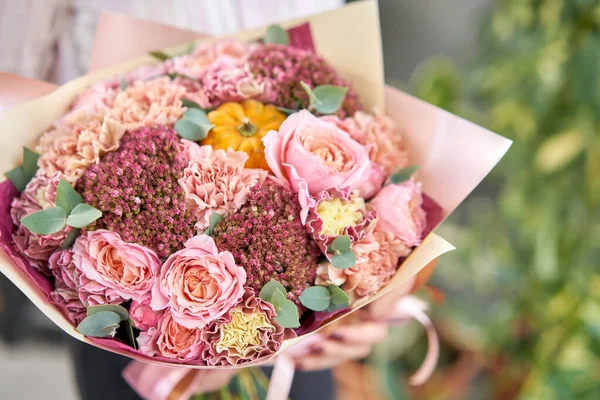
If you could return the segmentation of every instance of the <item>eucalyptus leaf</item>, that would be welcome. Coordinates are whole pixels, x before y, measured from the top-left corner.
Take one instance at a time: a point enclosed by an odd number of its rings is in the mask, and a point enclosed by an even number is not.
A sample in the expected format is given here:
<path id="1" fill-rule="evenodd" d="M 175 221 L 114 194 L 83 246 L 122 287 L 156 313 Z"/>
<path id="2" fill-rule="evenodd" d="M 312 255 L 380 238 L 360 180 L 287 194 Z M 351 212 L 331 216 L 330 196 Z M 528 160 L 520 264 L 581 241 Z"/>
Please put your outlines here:
<path id="1" fill-rule="evenodd" d="M 21 219 L 21 223 L 32 233 L 43 235 L 49 235 L 60 231 L 65 225 L 67 216 L 64 210 L 59 207 L 53 207 L 36 212 Z"/>
<path id="2" fill-rule="evenodd" d="M 126 334 L 128 338 L 130 344 L 133 348 L 137 350 L 138 348 L 137 343 L 133 329 L 133 325 L 132 320 L 128 318 L 126 322 L 125 321 L 126 327 L 125 326 Z"/>
<path id="3" fill-rule="evenodd" d="M 406 167 L 395 172 L 390 176 L 389 181 L 390 183 L 394 184 L 398 184 L 406 181 L 410 179 L 415 172 L 419 169 L 419 165 L 414 165 L 412 166 Z"/>
<path id="4" fill-rule="evenodd" d="M 77 326 L 77 331 L 84 335 L 92 337 L 105 337 L 114 335 L 122 318 L 117 313 L 110 311 L 101 311 L 99 312 L 88 316 Z"/>
<path id="5" fill-rule="evenodd" d="M 331 263 L 335 268 L 344 270 L 353 267 L 356 263 L 356 257 L 353 251 L 349 251 L 345 253 L 333 255 L 331 259 Z"/>
<path id="6" fill-rule="evenodd" d="M 121 91 L 125 91 L 127 89 L 128 85 L 126 79 L 123 77 L 120 82 L 120 87 Z"/>
<path id="7" fill-rule="evenodd" d="M 76 240 L 80 230 L 78 228 L 74 228 L 70 230 L 70 231 L 63 242 L 60 248 L 64 250 L 70 248 Z"/>
<path id="8" fill-rule="evenodd" d="M 331 301 L 331 295 L 329 291 L 326 287 L 322 286 L 313 286 L 305 289 L 299 297 L 300 302 L 307 308 L 314 311 L 322 311 L 326 310 L 329 306 Z"/>
<path id="9" fill-rule="evenodd" d="M 190 108 L 194 108 L 201 109 L 200 105 L 195 102 L 188 99 L 182 99 L 182 105 L 185 107 Z"/>
<path id="10" fill-rule="evenodd" d="M 266 44 L 272 44 L 289 45 L 289 35 L 287 31 L 278 25 L 270 25 L 267 29 L 263 41 Z"/>
<path id="11" fill-rule="evenodd" d="M 84 202 L 82 197 L 71 185 L 67 180 L 61 179 L 58 185 L 56 197 L 56 205 L 64 210 L 68 216 L 73 211 L 76 206 Z"/>
<path id="12" fill-rule="evenodd" d="M 28 180 L 26 178 L 22 167 L 17 167 L 5 173 L 6 176 L 12 183 L 19 192 L 23 192 L 28 184 Z"/>
<path id="13" fill-rule="evenodd" d="M 287 115 L 288 116 L 297 112 L 299 111 L 296 109 L 291 109 L 283 107 L 276 107 L 277 110 Z"/>
<path id="14" fill-rule="evenodd" d="M 301 81 L 300 80 L 300 84 L 304 90 L 305 90 L 309 97 L 310 106 L 311 108 L 314 103 L 319 101 L 314 93 L 310 87 L 305 82 Z"/>
<path id="15" fill-rule="evenodd" d="M 339 287 L 335 285 L 329 285 L 327 288 L 331 296 L 331 303 L 328 311 L 334 311 L 338 309 L 345 308 L 349 306 L 349 298 L 347 294 Z M 330 308 L 335 307 L 332 309 Z"/>
<path id="16" fill-rule="evenodd" d="M 102 217 L 102 212 L 90 205 L 83 203 L 76 206 L 72 211 L 67 219 L 67 225 L 77 228 L 83 228 L 89 225 L 89 224 Z"/>
<path id="17" fill-rule="evenodd" d="M 315 88 L 313 92 L 318 101 L 313 104 L 314 109 L 321 114 L 332 114 L 338 111 L 342 104 L 348 90 L 349 88 L 330 85 L 322 85 Z"/>
<path id="18" fill-rule="evenodd" d="M 88 306 L 87 309 L 87 316 L 93 315 L 100 312 L 106 311 L 110 311 L 115 313 L 119 315 L 121 321 L 126 321 L 129 319 L 129 315 L 128 310 L 119 305 L 108 304 L 104 305 Z"/>
<path id="19" fill-rule="evenodd" d="M 349 236 L 345 235 L 341 236 L 339 236 L 334 239 L 329 247 L 330 252 L 335 253 L 345 253 L 349 251 L 350 251 L 351 241 Z"/>
<path id="20" fill-rule="evenodd" d="M 213 236 L 215 226 L 221 221 L 223 220 L 223 218 L 219 213 L 215 212 L 213 212 L 209 218 L 209 228 L 203 233 L 209 236 Z"/>
<path id="21" fill-rule="evenodd" d="M 299 319 L 298 311 L 297 307 L 292 301 L 288 300 L 284 294 L 277 290 L 273 294 L 272 299 L 272 303 L 275 309 L 277 315 L 274 319 L 276 323 L 285 328 L 296 328 L 300 326 Z"/>
<path id="22" fill-rule="evenodd" d="M 197 142 L 206 138 L 208 134 L 214 125 L 210 123 L 205 112 L 198 108 L 188 108 L 181 119 L 175 123 L 175 129 L 182 138 Z"/>
<path id="23" fill-rule="evenodd" d="M 263 300 L 267 302 L 271 303 L 272 297 L 275 291 L 278 291 L 287 296 L 287 292 L 283 285 L 273 279 L 272 279 L 264 285 L 261 289 L 259 293 L 259 297 Z"/>
<path id="24" fill-rule="evenodd" d="M 23 147 L 23 163 L 22 170 L 23 168 L 23 173 L 27 181 L 31 180 L 35 175 L 38 169 L 37 163 L 40 155 L 31 150 L 26 147 Z"/>
<path id="25" fill-rule="evenodd" d="M 165 61 L 172 57 L 169 56 L 169 55 L 161 51 L 151 51 L 149 54 L 153 57 L 161 61 Z"/>
<path id="26" fill-rule="evenodd" d="M 197 108 L 191 108 L 185 111 L 183 116 L 187 120 L 194 122 L 199 125 L 212 125 L 208 119 L 207 114 L 199 107 L 195 107 Z"/>
<path id="27" fill-rule="evenodd" d="M 196 47 L 196 43 L 192 41 L 192 42 L 189 43 L 186 49 L 185 54 L 190 55 L 193 53 Z"/>

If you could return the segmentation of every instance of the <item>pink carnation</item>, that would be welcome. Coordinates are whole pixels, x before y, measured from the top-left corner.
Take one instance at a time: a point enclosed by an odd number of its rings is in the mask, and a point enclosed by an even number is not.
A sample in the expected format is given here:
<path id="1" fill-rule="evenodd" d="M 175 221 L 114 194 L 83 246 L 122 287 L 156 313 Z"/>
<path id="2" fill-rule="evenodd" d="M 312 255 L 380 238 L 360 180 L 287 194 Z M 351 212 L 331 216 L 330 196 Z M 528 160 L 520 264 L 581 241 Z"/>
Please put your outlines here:
<path id="1" fill-rule="evenodd" d="M 381 220 L 377 229 L 393 233 L 395 237 L 409 247 L 414 247 L 421 243 L 425 229 L 427 225 L 426 212 L 422 209 L 423 200 L 421 188 L 421 184 L 413 180 L 409 180 L 400 184 L 390 184 L 383 188 L 371 202 L 371 204 L 377 212 Z"/>
<path id="2" fill-rule="evenodd" d="M 60 231 L 56 233 L 48 235 L 39 235 L 31 232 L 21 224 L 21 219 L 36 212 L 55 206 L 56 193 L 57 187 L 62 176 L 59 172 L 50 177 L 45 176 L 38 173 L 29 183 L 24 191 L 19 197 L 14 199 L 11 205 L 11 217 L 17 229 L 13 234 L 13 240 L 17 248 L 23 256 L 27 258 L 37 269 L 45 273 L 49 273 L 46 264 L 51 254 L 61 246 L 69 232 L 71 231 L 71 227 L 67 226 Z"/>
<path id="3" fill-rule="evenodd" d="M 204 346 L 201 336 L 202 329 L 187 328 L 177 323 L 169 312 L 165 312 L 160 318 L 156 327 L 152 327 L 146 332 L 141 332 L 137 339 L 139 347 L 139 351 L 149 356 L 160 356 L 180 361 L 191 362 L 197 360 L 197 364 L 203 363 L 199 359 Z"/>
<path id="4" fill-rule="evenodd" d="M 361 241 L 354 243 L 352 247 L 357 259 L 356 263 L 352 268 L 344 270 L 337 269 L 328 263 L 323 263 L 318 267 L 316 284 L 321 285 L 334 284 L 342 287 L 344 291 L 356 298 L 372 295 L 389 282 L 396 272 L 400 258 L 405 257 L 410 253 L 410 249 L 397 239 L 391 233 L 379 231 L 377 227 L 374 232 L 367 234 Z"/>
<path id="5" fill-rule="evenodd" d="M 202 330 L 202 338 L 206 343 L 202 355 L 207 364 L 213 366 L 239 365 L 245 363 L 274 354 L 281 346 L 284 336 L 284 328 L 273 322 L 276 313 L 272 305 L 255 296 L 253 289 L 246 287 L 242 300 L 222 318 L 212 322 Z"/>
<path id="6" fill-rule="evenodd" d="M 79 298 L 79 281 L 81 273 L 77 269 L 72 261 L 72 250 L 62 250 L 53 253 L 49 260 L 49 268 L 55 278 L 54 290 L 50 293 L 50 297 L 53 302 L 66 310 L 68 318 L 75 325 L 79 324 L 86 316 L 86 307 Z"/>
<path id="7" fill-rule="evenodd" d="M 264 182 L 268 173 L 264 170 L 258 169 L 245 169 L 244 165 L 249 156 L 245 152 L 230 150 L 213 150 L 211 146 L 199 146 L 193 142 L 183 141 L 188 148 L 189 162 L 183 173 L 183 177 L 179 179 L 179 183 L 184 191 L 186 203 L 188 208 L 195 218 L 197 231 L 202 232 L 208 227 L 210 215 L 215 211 L 225 217 L 228 213 L 236 210 L 244 203 L 249 189 L 257 184 Z"/>
<path id="8" fill-rule="evenodd" d="M 82 282 L 83 290 L 96 295 L 100 291 L 111 299 L 121 298 L 125 300 L 132 299 L 141 303 L 149 297 L 160 268 L 160 262 L 155 252 L 141 245 L 124 242 L 117 233 L 105 230 L 90 231 L 76 239 L 73 249 L 74 254 L 73 259 L 76 266 L 82 273 L 86 280 Z M 92 297 L 92 299 L 86 299 L 91 305 L 96 299 Z"/>
<path id="9" fill-rule="evenodd" d="M 374 227 L 377 220 L 376 214 L 370 206 L 366 205 L 363 199 L 359 197 L 357 192 L 348 188 L 343 190 L 333 189 L 329 189 L 321 192 L 314 198 L 315 204 L 310 210 L 306 222 L 307 231 L 311 234 L 323 253 L 327 255 L 327 249 L 336 237 L 345 235 L 349 237 L 352 242 L 357 242 Z"/>
<path id="10" fill-rule="evenodd" d="M 398 169 L 408 166 L 408 154 L 401 136 L 396 125 L 392 119 L 380 113 L 374 115 L 364 112 L 358 111 L 351 117 L 343 119 L 333 116 L 326 116 L 321 118 L 334 124 L 339 128 L 348 132 L 353 139 L 365 146 L 369 154 L 370 159 L 384 168 L 387 175 Z"/>
<path id="11" fill-rule="evenodd" d="M 71 183 L 75 183 L 83 174 L 90 165 L 97 163 L 103 155 L 118 148 L 120 140 L 125 132 L 125 127 L 109 116 L 109 109 L 103 106 L 88 106 L 75 109 L 55 123 L 54 128 L 41 137 L 37 150 L 41 155 L 38 162 L 43 173 L 49 176 L 59 172 Z"/>
<path id="12" fill-rule="evenodd" d="M 130 305 L 129 311 L 129 315 L 134 327 L 139 330 L 145 332 L 154 327 L 156 327 L 163 313 L 154 311 L 150 306 L 150 297 L 142 302 L 132 301 Z"/>
<path id="13" fill-rule="evenodd" d="M 222 316 L 239 301 L 243 294 L 246 280 L 246 273 L 243 268 L 237 266 L 231 253 L 226 251 L 219 253 L 211 236 L 199 235 L 188 240 L 185 244 L 185 248 L 171 255 L 161 268 L 160 277 L 153 288 L 151 305 L 154 310 L 168 309 L 177 323 L 187 328 L 202 328 L 208 323 Z"/>
<path id="14" fill-rule="evenodd" d="M 186 93 L 186 88 L 171 80 L 166 75 L 147 81 L 138 81 L 131 85 L 124 91 L 119 92 L 115 98 L 111 112 L 111 118 L 124 125 L 127 131 L 132 131 L 142 127 L 148 127 L 152 125 L 172 125 L 181 118 L 185 109 L 181 103 Z"/>

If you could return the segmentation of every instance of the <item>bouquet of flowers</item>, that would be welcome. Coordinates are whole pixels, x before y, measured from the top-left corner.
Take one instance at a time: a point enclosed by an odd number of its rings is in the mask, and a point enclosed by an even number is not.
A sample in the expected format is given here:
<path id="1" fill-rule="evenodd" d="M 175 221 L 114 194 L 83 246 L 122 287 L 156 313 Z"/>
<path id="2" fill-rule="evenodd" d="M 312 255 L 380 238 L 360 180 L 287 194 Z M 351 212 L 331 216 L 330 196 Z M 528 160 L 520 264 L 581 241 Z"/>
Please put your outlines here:
<path id="1" fill-rule="evenodd" d="M 69 109 L 57 108 L 34 148 L 24 147 L 22 165 L 10 170 L 0 189 L 0 241 L 9 258 L 0 267 L 60 326 L 82 340 L 142 361 L 210 368 L 254 365 L 269 359 L 295 341 L 352 312 L 404 283 L 451 246 L 430 233 L 506 152 L 506 142 L 479 128 L 487 136 L 467 145 L 467 150 L 495 150 L 489 161 L 480 162 L 481 155 L 439 153 L 426 152 L 429 144 L 418 146 L 419 121 L 403 124 L 403 114 L 388 100 L 388 113 L 365 106 L 361 90 L 326 58 L 316 53 L 311 28 L 318 32 L 319 18 L 287 31 L 277 25 L 261 31 L 262 40 L 221 39 L 194 43 L 181 53 L 156 52 L 136 65 L 89 76 L 64 90 L 60 102 Z M 456 164 L 454 172 L 481 164 L 471 176 L 453 176 L 447 184 L 460 193 L 446 196 L 445 176 L 434 173 L 441 164 L 430 163 L 421 183 L 416 160 L 432 157 Z M 348 17 L 348 10 L 376 10 L 370 2 L 335 12 Z M 5 118 L 10 127 L 19 125 L 18 109 Z M 396 100 L 405 101 L 407 96 L 393 91 Z M 465 187 L 451 183 L 468 181 Z"/>

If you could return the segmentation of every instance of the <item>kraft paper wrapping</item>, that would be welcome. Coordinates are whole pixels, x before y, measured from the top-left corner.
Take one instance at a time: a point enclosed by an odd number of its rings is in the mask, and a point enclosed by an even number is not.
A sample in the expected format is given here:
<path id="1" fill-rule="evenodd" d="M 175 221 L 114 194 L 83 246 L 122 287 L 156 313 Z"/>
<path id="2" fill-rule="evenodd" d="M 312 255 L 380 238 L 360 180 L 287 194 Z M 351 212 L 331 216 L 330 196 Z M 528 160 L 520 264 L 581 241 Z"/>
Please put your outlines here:
<path id="1" fill-rule="evenodd" d="M 457 207 L 499 161 L 511 145 L 511 141 L 395 89 L 384 85 L 378 10 L 375 1 L 363 1 L 334 11 L 281 23 L 286 28 L 309 22 L 317 53 L 322 55 L 346 78 L 352 81 L 366 106 L 384 109 L 399 125 L 413 164 L 421 165 L 416 178 L 423 183 L 424 192 L 443 208 L 445 217 Z M 61 86 L 49 94 L 11 109 L 0 115 L 3 141 L 0 151 L 0 171 L 7 171 L 19 163 L 22 146 L 33 147 L 40 134 L 67 111 L 71 100 L 92 83 L 119 75 L 139 65 L 156 63 L 148 55 L 125 61 L 124 57 L 139 55 L 141 50 L 155 49 L 158 42 L 165 47 L 184 39 L 188 42 L 164 50 L 168 53 L 174 54 L 185 49 L 190 39 L 211 40 L 208 36 L 114 14 L 107 14 L 102 16 L 90 65 L 90 73 Z M 62 329 L 73 337 L 103 349 L 141 361 L 165 365 L 173 363 L 141 355 L 126 345 L 107 339 L 87 338 L 78 333 L 60 311 L 49 303 L 47 297 L 27 272 L 15 265 L 5 253 L 0 252 L 0 270 L 24 292 L 37 307 Z M 378 293 L 353 305 L 355 310 L 404 285 L 429 263 L 455 247 L 432 232 L 406 259 L 390 283 Z M 256 40 L 264 34 L 265 28 L 240 32 L 233 37 L 244 40 Z M 115 45 L 114 31 L 111 26 L 127 27 L 128 40 Z M 308 335 L 285 341 L 281 351 Z M 347 314 L 342 313 L 328 321 L 322 328 Z M 161 41 L 157 42 L 155 33 L 161 31 Z M 269 359 L 263 360 L 242 367 L 259 364 Z M 215 368 L 202 366 L 188 366 L 192 368 Z M 108 61 L 120 64 L 107 66 Z"/>

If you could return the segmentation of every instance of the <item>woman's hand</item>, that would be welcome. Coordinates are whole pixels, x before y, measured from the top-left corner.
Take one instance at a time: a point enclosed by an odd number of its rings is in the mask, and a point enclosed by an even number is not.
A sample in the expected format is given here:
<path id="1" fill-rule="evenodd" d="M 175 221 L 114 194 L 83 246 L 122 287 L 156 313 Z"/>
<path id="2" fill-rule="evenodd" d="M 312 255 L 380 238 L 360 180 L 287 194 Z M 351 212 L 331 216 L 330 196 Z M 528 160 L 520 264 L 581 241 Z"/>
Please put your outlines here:
<path id="1" fill-rule="evenodd" d="M 288 354 L 294 361 L 298 370 L 311 371 L 332 368 L 347 361 L 361 359 L 368 356 L 373 346 L 386 338 L 388 331 L 387 323 L 378 322 L 357 321 L 343 324 L 339 323 L 327 328 L 327 333 L 318 333 L 306 339 L 290 349 Z"/>

